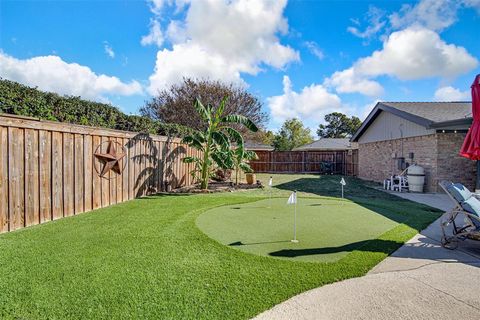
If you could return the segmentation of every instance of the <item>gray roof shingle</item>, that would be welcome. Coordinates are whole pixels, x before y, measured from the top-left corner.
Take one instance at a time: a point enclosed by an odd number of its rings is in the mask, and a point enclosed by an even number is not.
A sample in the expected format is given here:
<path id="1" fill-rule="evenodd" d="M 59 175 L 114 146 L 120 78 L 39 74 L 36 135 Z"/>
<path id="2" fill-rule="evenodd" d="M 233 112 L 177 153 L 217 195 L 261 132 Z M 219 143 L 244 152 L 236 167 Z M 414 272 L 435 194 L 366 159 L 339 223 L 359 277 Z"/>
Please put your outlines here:
<path id="1" fill-rule="evenodd" d="M 255 150 L 260 151 L 273 151 L 274 149 L 274 147 L 269 145 L 259 143 L 251 141 L 246 141 L 244 144 L 245 149 L 255 151 Z"/>
<path id="2" fill-rule="evenodd" d="M 352 149 L 352 145 L 349 138 L 323 138 L 309 144 L 298 147 L 293 149 L 293 151 L 299 151 L 320 150 L 343 150 Z"/>
<path id="3" fill-rule="evenodd" d="M 472 117 L 472 102 L 379 102 L 382 104 L 426 119 L 435 122 L 441 122 L 454 120 L 468 118 Z"/>

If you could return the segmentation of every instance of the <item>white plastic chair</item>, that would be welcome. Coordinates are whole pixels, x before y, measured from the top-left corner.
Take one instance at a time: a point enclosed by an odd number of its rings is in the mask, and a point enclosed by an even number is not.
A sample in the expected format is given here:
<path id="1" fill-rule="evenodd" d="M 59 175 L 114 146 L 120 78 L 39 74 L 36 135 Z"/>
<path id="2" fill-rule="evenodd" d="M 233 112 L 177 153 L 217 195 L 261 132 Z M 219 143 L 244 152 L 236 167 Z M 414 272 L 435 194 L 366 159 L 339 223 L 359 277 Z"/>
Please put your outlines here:
<path id="1" fill-rule="evenodd" d="M 385 179 L 383 182 L 383 188 L 386 190 L 390 190 L 391 188 L 391 179 Z"/>
<path id="2" fill-rule="evenodd" d="M 393 191 L 398 190 L 399 192 L 403 192 L 401 191 L 404 190 L 408 189 L 408 184 L 407 177 L 403 175 L 398 175 L 400 176 L 392 176 L 391 179 L 391 190 Z"/>

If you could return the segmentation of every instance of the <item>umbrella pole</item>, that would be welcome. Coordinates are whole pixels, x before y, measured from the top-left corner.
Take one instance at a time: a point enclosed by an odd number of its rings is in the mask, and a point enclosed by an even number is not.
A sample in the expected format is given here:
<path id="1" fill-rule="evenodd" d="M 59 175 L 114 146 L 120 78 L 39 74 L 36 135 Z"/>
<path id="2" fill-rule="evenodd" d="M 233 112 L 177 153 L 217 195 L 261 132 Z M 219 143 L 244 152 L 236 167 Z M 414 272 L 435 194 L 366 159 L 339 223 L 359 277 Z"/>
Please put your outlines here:
<path id="1" fill-rule="evenodd" d="M 477 160 L 477 169 L 476 184 L 476 188 L 475 193 L 480 193 L 480 160 Z"/>

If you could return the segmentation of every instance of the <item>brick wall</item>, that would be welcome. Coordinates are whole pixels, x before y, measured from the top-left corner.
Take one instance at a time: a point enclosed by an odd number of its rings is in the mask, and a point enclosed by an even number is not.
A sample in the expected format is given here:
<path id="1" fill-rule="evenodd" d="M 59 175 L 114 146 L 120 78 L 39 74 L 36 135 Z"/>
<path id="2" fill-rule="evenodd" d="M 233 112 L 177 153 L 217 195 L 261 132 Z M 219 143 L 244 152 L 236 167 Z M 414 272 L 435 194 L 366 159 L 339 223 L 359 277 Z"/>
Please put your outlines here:
<path id="1" fill-rule="evenodd" d="M 437 148 L 438 152 L 437 157 L 437 181 L 446 180 L 451 180 L 455 182 L 459 182 L 465 185 L 471 190 L 475 190 L 476 170 L 476 162 L 462 157 L 458 154 L 462 144 L 466 135 L 465 133 L 437 133 Z"/>
<path id="2" fill-rule="evenodd" d="M 396 153 L 398 157 L 402 156 L 402 141 L 403 143 L 403 155 L 409 162 L 408 155 L 410 152 L 414 152 L 414 162 L 425 168 L 426 179 L 425 192 L 435 192 L 439 191 L 438 182 L 444 179 L 461 182 L 473 190 L 476 172 L 475 162 L 458 156 L 458 152 L 465 135 L 460 133 L 440 133 L 437 134 L 375 142 L 360 144 L 359 149 L 359 177 L 363 179 L 381 182 L 387 177 L 391 175 L 401 173 L 398 169 L 395 161 L 392 157 L 392 153 Z"/>

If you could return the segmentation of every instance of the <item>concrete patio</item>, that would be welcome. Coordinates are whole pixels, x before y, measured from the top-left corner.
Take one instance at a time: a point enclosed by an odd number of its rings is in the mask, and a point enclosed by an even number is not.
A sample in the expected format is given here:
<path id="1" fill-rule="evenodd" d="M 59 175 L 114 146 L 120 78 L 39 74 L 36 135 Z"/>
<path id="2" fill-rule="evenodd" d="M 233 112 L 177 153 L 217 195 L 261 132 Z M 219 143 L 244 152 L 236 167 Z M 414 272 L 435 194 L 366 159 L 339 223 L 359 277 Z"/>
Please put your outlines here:
<path id="1" fill-rule="evenodd" d="M 462 241 L 457 250 L 451 251 L 440 246 L 441 230 L 439 221 L 437 220 L 374 268 L 365 276 L 328 285 L 303 293 L 290 299 L 259 315 L 254 319 L 434 319 L 450 319 L 454 318 L 471 319 L 480 319 L 480 244 L 473 241 Z M 446 194 L 427 194 L 393 193 L 398 196 L 446 211 L 453 206 Z"/>

